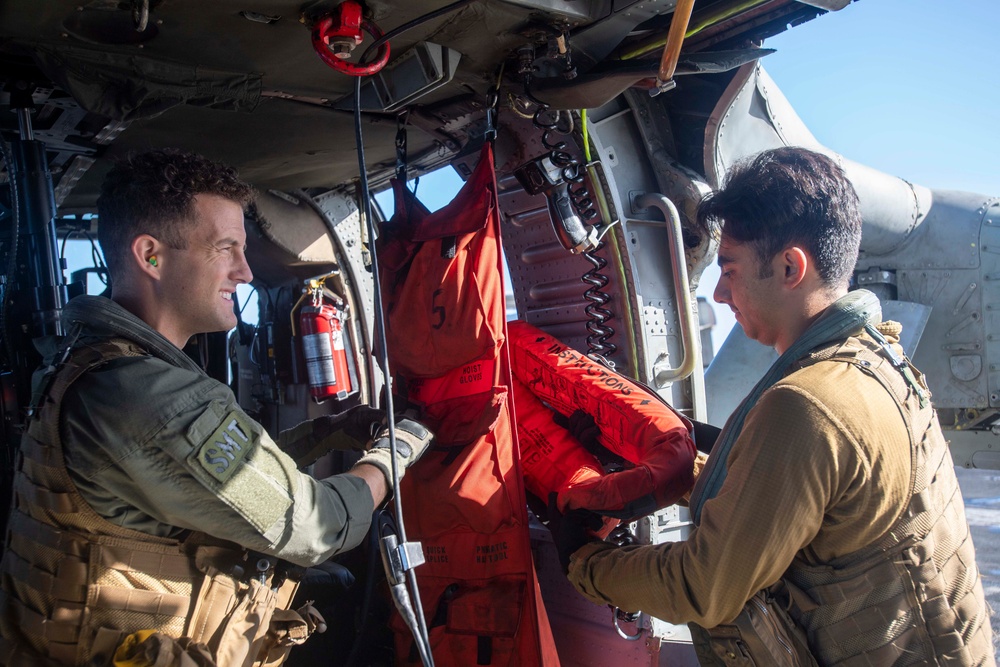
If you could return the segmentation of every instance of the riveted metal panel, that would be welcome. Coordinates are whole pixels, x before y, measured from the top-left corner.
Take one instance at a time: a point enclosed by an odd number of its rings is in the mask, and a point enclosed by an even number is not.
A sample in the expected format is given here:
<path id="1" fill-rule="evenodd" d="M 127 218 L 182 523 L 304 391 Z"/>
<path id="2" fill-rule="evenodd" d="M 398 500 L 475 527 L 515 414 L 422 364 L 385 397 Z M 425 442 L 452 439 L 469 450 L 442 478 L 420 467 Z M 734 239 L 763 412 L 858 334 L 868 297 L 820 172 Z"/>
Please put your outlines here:
<path id="1" fill-rule="evenodd" d="M 907 238 L 905 242 L 891 253 L 877 256 L 868 256 L 863 253 L 857 264 L 857 271 L 864 271 L 874 267 L 904 269 L 973 269 L 980 265 L 980 230 L 983 219 L 983 196 L 970 193 L 934 190 L 932 194 L 932 203 L 925 219 Z M 866 242 L 862 237 L 862 248 Z"/>
<path id="2" fill-rule="evenodd" d="M 933 309 L 934 315 L 929 321 L 913 360 L 916 366 L 927 375 L 935 406 L 940 407 L 987 407 L 987 386 L 985 374 L 969 372 L 969 368 L 983 353 L 983 341 L 986 334 L 984 325 L 982 295 L 978 271 L 972 270 L 922 269 L 898 271 L 900 299 L 930 305 Z"/>
<path id="3" fill-rule="evenodd" d="M 1000 407 L 1000 199 L 995 199 L 982 206 L 982 221 L 980 241 L 982 298 L 984 305 L 984 324 L 987 334 L 985 342 L 985 358 L 984 363 L 986 371 L 989 405 L 993 407 Z"/>

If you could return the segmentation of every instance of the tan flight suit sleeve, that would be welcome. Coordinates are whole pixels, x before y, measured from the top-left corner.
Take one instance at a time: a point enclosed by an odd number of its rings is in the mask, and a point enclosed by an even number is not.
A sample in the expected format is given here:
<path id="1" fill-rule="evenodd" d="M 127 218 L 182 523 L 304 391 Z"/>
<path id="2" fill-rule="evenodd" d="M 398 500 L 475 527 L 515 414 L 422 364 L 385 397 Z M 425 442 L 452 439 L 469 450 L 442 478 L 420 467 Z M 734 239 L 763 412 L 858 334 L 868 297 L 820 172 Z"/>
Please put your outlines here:
<path id="1" fill-rule="evenodd" d="M 707 628 L 733 620 L 754 592 L 777 581 L 798 551 L 811 542 L 823 524 L 825 509 L 843 495 L 852 493 L 858 480 L 866 475 L 855 447 L 843 437 L 834 418 L 809 396 L 785 387 L 768 390 L 748 417 L 743 431 L 730 451 L 727 479 L 716 497 L 704 504 L 700 523 L 684 542 L 650 546 L 614 547 L 605 543 L 591 543 L 573 554 L 568 578 L 585 597 L 599 604 L 609 603 L 628 611 L 643 611 L 671 623 L 695 622 Z"/>

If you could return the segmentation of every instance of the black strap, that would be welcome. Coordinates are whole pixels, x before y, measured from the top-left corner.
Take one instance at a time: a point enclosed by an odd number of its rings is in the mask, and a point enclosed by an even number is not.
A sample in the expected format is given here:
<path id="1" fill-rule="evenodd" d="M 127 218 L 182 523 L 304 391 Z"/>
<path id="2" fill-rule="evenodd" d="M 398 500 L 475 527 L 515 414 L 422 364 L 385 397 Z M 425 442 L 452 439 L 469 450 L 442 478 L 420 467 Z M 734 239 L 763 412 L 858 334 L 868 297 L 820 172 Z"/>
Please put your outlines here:
<path id="1" fill-rule="evenodd" d="M 396 155 L 396 164 L 395 177 L 405 184 L 407 179 L 407 135 L 405 127 L 406 119 L 406 112 L 402 112 L 397 118 L 397 131 L 395 139 Z"/>
<path id="2" fill-rule="evenodd" d="M 492 661 L 492 637 L 481 635 L 477 637 L 477 665 L 490 665 Z"/>
<path id="3" fill-rule="evenodd" d="M 63 367 L 70 357 L 82 331 L 82 323 L 74 322 L 71 329 L 61 341 L 57 353 L 45 369 L 41 378 L 33 389 L 27 410 L 28 417 L 32 418 L 38 414 L 48 395 L 59 370 Z"/>

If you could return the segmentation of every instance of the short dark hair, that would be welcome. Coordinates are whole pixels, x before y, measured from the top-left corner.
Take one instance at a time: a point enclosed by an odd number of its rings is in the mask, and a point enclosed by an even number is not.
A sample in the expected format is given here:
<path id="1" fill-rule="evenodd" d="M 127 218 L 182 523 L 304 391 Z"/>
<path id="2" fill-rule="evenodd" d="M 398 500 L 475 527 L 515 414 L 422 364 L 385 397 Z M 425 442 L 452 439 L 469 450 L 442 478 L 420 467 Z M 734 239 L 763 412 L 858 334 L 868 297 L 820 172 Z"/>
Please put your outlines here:
<path id="1" fill-rule="evenodd" d="M 195 154 L 173 149 L 162 149 L 139 154 L 131 154 L 116 162 L 105 178 L 98 201 L 98 235 L 112 279 L 120 275 L 126 265 L 132 241 L 140 234 L 148 234 L 171 247 L 182 249 L 188 247 L 184 229 L 193 223 L 193 201 L 196 194 L 212 194 L 224 197 L 246 207 L 253 199 L 253 188 L 239 179 L 234 168 Z"/>
<path id="2" fill-rule="evenodd" d="M 842 168 L 829 157 L 803 148 L 784 147 L 766 151 L 734 165 L 727 174 L 722 188 L 703 199 L 699 206 L 697 220 L 703 232 L 718 236 L 723 233 L 738 243 L 749 243 L 755 250 L 762 272 L 768 272 L 770 260 L 780 251 L 792 244 L 801 244 L 814 259 L 821 280 L 829 287 L 840 287 L 848 283 L 855 266 L 860 246 L 862 222 L 857 194 Z"/>

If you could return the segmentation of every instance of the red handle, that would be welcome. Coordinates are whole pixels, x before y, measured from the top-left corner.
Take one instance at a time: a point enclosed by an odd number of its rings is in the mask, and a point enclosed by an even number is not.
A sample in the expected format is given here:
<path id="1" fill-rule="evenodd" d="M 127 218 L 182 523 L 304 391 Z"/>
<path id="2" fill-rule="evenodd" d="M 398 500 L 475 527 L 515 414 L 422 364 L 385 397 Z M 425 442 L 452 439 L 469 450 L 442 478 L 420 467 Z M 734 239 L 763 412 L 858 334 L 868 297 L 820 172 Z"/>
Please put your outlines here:
<path id="1" fill-rule="evenodd" d="M 381 70 L 389 60 L 390 48 L 388 41 L 380 46 L 376 60 L 366 65 L 352 62 L 338 57 L 330 51 L 329 42 L 331 37 L 336 37 L 354 39 L 356 43 L 360 41 L 361 36 L 359 31 L 355 34 L 346 35 L 341 24 L 334 27 L 333 16 L 326 16 L 315 25 L 312 32 L 312 43 L 315 51 L 326 64 L 336 70 L 351 76 L 366 76 L 374 74 Z M 360 27 L 376 40 L 381 38 L 384 33 L 373 23 L 367 19 L 360 21 Z"/>

